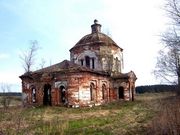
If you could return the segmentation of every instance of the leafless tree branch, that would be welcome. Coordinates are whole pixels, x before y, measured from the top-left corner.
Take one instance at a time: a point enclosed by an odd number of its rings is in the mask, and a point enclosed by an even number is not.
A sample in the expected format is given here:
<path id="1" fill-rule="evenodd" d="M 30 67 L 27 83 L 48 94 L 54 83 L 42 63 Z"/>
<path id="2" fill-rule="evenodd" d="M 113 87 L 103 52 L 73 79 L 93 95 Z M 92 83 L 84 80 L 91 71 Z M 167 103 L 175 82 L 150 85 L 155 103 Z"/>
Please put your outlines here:
<path id="1" fill-rule="evenodd" d="M 159 55 L 157 59 L 156 69 L 154 71 L 154 75 L 155 73 L 156 77 L 161 78 L 167 82 L 172 83 L 176 82 L 177 85 L 180 86 L 180 26 L 180 0 L 166 0 L 165 10 L 167 14 L 172 21 L 173 25 L 169 26 L 172 27 L 172 28 L 165 32 L 162 36 L 162 42 L 164 43 L 165 47 L 159 53 Z M 180 95 L 180 88 L 179 86 L 179 92 L 178 92 Z"/>
<path id="2" fill-rule="evenodd" d="M 35 57 L 36 53 L 39 48 L 38 46 L 38 42 L 35 40 L 33 41 L 31 41 L 31 45 L 27 51 L 22 53 L 22 55 L 20 55 L 20 59 L 22 60 L 22 65 L 25 71 L 25 72 L 29 72 L 33 69 L 31 69 L 32 67 L 35 63 Z"/>

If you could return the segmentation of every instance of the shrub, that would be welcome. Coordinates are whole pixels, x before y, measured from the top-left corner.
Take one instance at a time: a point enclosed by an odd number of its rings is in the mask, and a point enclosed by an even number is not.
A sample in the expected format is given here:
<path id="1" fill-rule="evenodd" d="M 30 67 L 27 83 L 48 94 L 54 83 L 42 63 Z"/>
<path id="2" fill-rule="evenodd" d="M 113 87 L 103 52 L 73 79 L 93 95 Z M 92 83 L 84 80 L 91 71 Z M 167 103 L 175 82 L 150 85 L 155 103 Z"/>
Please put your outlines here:
<path id="1" fill-rule="evenodd" d="M 8 108 L 11 102 L 11 97 L 7 96 L 2 96 L 0 102 L 3 108 L 6 109 Z"/>

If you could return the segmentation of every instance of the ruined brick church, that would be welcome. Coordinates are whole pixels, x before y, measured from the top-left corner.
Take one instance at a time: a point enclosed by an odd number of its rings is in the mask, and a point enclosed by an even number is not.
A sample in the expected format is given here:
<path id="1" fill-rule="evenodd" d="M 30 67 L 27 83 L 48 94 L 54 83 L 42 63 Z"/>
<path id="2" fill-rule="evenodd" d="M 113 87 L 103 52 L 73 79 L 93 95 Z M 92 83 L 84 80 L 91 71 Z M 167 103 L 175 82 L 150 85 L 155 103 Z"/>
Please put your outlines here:
<path id="1" fill-rule="evenodd" d="M 94 106 L 104 104 L 114 101 L 119 100 L 133 101 L 135 93 L 135 82 L 137 78 L 133 71 L 126 73 L 122 73 L 123 61 L 123 49 L 118 46 L 110 37 L 105 34 L 101 32 L 101 26 L 96 19 L 91 27 L 91 33 L 81 38 L 70 50 L 70 60 L 65 60 L 61 62 L 39 70 L 32 72 L 22 74 L 20 77 L 22 81 L 22 91 L 26 96 L 27 104 L 32 105 L 42 105 L 65 106 L 71 107 Z"/>

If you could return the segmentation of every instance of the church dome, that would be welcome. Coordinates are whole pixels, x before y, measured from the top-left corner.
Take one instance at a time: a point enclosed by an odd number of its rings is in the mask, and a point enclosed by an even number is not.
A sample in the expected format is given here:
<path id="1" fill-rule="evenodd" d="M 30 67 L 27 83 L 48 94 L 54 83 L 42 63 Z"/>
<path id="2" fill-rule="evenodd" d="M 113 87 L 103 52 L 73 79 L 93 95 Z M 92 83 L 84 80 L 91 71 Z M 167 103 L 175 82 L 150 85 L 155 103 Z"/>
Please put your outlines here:
<path id="1" fill-rule="evenodd" d="M 99 44 L 109 46 L 115 46 L 121 49 L 110 37 L 105 34 L 101 32 L 101 25 L 100 23 L 99 25 L 97 20 L 94 20 L 94 24 L 92 25 L 91 26 L 92 31 L 91 34 L 89 34 L 83 37 L 78 41 L 74 47 L 70 49 L 70 51 L 76 48 L 88 45 L 92 45 Z"/>

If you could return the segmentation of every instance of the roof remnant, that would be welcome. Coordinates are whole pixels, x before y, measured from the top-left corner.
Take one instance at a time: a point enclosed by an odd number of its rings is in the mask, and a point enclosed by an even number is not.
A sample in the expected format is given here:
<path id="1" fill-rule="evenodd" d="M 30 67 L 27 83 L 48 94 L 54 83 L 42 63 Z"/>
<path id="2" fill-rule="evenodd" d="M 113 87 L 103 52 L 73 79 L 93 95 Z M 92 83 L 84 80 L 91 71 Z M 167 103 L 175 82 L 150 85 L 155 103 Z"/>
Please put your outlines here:
<path id="1" fill-rule="evenodd" d="M 98 24 L 98 22 L 95 18 L 94 23 L 95 24 L 91 25 L 92 33 L 87 35 L 83 37 L 76 43 L 74 47 L 70 49 L 70 51 L 78 47 L 80 47 L 86 45 L 92 45 L 96 44 L 108 46 L 108 45 L 115 46 L 121 49 L 122 51 L 123 49 L 118 46 L 109 36 L 101 32 L 101 24 Z"/>

